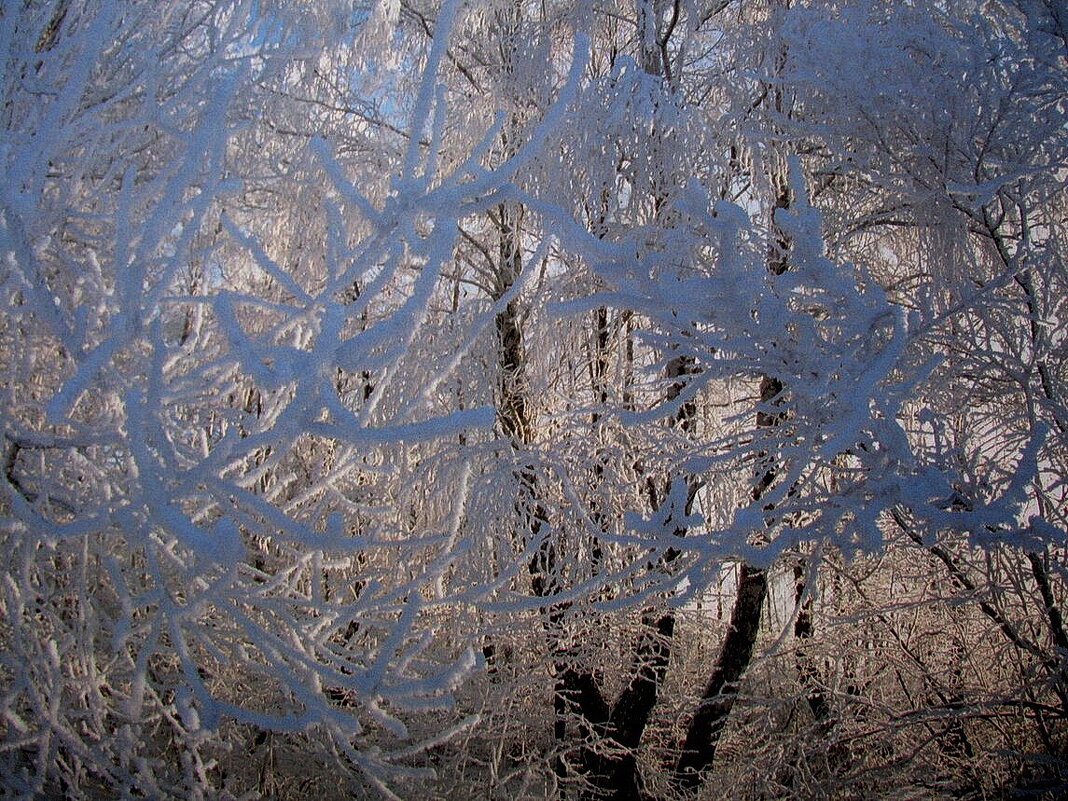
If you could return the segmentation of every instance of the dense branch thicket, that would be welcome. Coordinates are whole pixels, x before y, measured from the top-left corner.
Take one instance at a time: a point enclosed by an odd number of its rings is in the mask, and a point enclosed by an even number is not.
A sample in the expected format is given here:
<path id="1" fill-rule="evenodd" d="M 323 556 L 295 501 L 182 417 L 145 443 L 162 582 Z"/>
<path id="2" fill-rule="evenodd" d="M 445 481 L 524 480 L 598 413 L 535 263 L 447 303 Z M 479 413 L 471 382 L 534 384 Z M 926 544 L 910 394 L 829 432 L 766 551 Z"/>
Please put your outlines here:
<path id="1" fill-rule="evenodd" d="M 1064 620 L 1068 523 L 1068 196 L 1068 18 L 1051 0 L 604 2 L 261 0 L 10 0 L 0 5 L 0 167 L 0 453 L 0 787 L 13 797 L 388 797 L 648 799 L 1058 796 L 1068 783 L 1068 633 Z"/>

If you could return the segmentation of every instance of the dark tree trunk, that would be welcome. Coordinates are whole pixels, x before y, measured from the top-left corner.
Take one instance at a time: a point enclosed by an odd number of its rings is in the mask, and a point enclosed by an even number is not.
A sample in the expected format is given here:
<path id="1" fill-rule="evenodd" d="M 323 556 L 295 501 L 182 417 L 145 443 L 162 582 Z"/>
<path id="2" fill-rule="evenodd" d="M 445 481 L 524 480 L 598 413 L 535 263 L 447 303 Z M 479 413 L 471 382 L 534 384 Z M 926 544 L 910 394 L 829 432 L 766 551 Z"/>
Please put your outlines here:
<path id="1" fill-rule="evenodd" d="M 672 612 L 648 610 L 643 616 L 641 632 L 635 650 L 630 682 L 608 711 L 600 693 L 587 696 L 588 705 L 581 708 L 581 715 L 590 733 L 611 741 L 613 753 L 605 754 L 588 747 L 583 748 L 580 761 L 590 788 L 583 796 L 590 799 L 612 799 L 616 801 L 629 801 L 645 797 L 635 754 L 659 697 L 659 691 L 669 664 L 675 617 Z M 587 681 L 593 677 L 586 673 Z"/>
<path id="2" fill-rule="evenodd" d="M 740 683 L 751 661 L 762 618 L 764 601 L 767 594 L 767 578 L 765 570 L 743 563 L 739 574 L 737 592 L 726 637 L 709 679 L 702 693 L 699 706 L 689 724 L 673 777 L 674 787 L 683 794 L 693 794 L 702 784 L 705 772 L 712 766 L 718 744 L 737 698 Z M 759 429 L 777 427 L 784 419 L 785 411 L 774 408 L 781 405 L 785 386 L 776 375 L 763 375 L 761 382 L 756 424 Z M 790 240 L 773 222 L 774 239 L 769 243 L 766 266 L 771 274 L 780 275 L 789 269 Z M 779 469 L 771 454 L 762 453 L 756 482 L 751 491 L 752 501 L 759 501 L 777 480 Z M 781 185 L 772 212 L 790 207 L 789 188 Z"/>
<path id="3" fill-rule="evenodd" d="M 740 569 L 737 594 L 731 615 L 730 626 L 711 676 L 702 693 L 700 705 L 688 726 L 681 754 L 675 768 L 674 783 L 680 791 L 691 793 L 701 785 L 703 772 L 711 766 L 719 740 L 737 697 L 738 685 L 750 663 L 762 616 L 762 610 L 767 591 L 766 571 L 743 564 Z"/>

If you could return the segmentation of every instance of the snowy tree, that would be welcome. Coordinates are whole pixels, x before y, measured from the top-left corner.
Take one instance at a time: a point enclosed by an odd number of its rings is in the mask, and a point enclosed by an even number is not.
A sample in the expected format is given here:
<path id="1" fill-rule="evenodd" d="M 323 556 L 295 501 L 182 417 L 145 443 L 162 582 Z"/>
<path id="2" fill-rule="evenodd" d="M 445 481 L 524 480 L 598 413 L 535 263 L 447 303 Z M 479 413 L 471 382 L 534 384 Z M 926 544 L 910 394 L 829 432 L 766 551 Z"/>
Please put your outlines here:
<path id="1" fill-rule="evenodd" d="M 805 796 L 915 786 L 912 732 L 925 730 L 950 769 L 935 786 L 974 796 L 1062 778 L 1066 711 L 1063 542 L 1065 533 L 1064 17 L 1053 3 L 728 3 L 316 2 L 60 0 L 3 5 L 4 90 L 0 221 L 3 407 L 2 776 L 12 795 L 197 797 L 347 795 L 678 798 L 719 792 Z M 742 739 L 760 763 L 737 759 Z"/>
<path id="2" fill-rule="evenodd" d="M 301 51 L 328 47 L 315 19 L 241 4 L 183 4 L 158 19 L 151 4 L 60 6 L 6 11 L 8 96 L 4 228 L 6 299 L 5 536 L 14 559 L 6 588 L 8 781 L 22 792 L 45 792 L 55 780 L 84 793 L 95 783 L 153 796 L 199 794 L 225 785 L 222 749 L 241 727 L 317 738 L 316 757 L 354 768 L 384 791 L 393 756 L 381 744 L 400 738 L 402 759 L 424 748 L 398 715 L 448 707 L 451 691 L 476 664 L 473 647 L 443 622 L 465 593 L 463 576 L 450 576 L 466 544 L 461 532 L 469 458 L 450 442 L 493 421 L 487 408 L 453 409 L 439 394 L 493 315 L 477 316 L 459 341 L 443 342 L 431 307 L 449 271 L 457 217 L 487 205 L 508 174 L 487 174 L 473 157 L 442 171 L 420 146 L 444 111 L 434 83 L 447 36 L 436 39 L 410 114 L 409 141 L 392 180 L 372 196 L 331 144 L 300 131 L 271 134 L 284 120 L 259 118 L 255 99 L 306 90 Z M 440 471 L 454 473 L 458 482 L 439 485 Z M 321 97 L 307 103 L 329 119 Z M 313 206 L 287 215 L 295 199 Z"/>

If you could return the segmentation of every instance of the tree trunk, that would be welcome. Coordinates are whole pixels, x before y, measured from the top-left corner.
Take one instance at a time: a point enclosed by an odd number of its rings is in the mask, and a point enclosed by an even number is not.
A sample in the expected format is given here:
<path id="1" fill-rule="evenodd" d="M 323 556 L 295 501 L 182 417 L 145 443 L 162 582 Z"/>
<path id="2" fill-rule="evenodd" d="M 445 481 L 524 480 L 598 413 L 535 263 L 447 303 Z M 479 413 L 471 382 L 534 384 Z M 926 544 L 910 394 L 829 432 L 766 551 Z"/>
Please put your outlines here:
<path id="1" fill-rule="evenodd" d="M 700 706 L 688 726 L 681 754 L 675 768 L 674 783 L 677 789 L 686 793 L 693 793 L 701 785 L 703 772 L 712 765 L 718 743 L 737 696 L 738 685 L 751 660 L 762 616 L 762 610 L 767 591 L 767 578 L 764 570 L 742 564 L 739 573 L 737 596 L 732 610 L 729 629 L 711 676 L 702 693 Z"/>
<path id="2" fill-rule="evenodd" d="M 712 765 L 719 741 L 737 697 L 740 682 L 751 661 L 762 618 L 764 600 L 767 594 L 767 578 L 765 570 L 742 563 L 739 574 L 736 599 L 732 611 L 728 631 L 710 678 L 703 691 L 699 706 L 688 726 L 683 746 L 674 772 L 673 783 L 680 792 L 692 794 L 701 786 L 704 772 Z M 778 190 L 772 212 L 772 229 L 775 235 L 768 247 L 767 270 L 776 276 L 789 269 L 789 238 L 773 223 L 775 210 L 790 208 L 790 191 L 784 181 Z M 785 385 L 774 375 L 764 375 L 761 381 L 756 424 L 759 429 L 778 426 L 786 413 L 773 408 L 781 402 Z M 753 501 L 759 501 L 774 484 L 778 475 L 778 467 L 770 455 L 762 454 L 762 465 L 751 493 Z"/>

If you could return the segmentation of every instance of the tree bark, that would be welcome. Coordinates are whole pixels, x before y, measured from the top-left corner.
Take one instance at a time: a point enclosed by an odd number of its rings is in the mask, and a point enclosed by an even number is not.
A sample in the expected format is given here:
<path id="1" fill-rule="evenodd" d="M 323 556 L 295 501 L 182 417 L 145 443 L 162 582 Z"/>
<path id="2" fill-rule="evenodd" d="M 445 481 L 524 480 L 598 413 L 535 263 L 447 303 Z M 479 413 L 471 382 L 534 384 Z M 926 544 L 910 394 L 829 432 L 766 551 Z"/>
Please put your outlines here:
<path id="1" fill-rule="evenodd" d="M 732 610 L 729 629 L 711 676 L 702 693 L 700 705 L 689 724 L 682 750 L 674 774 L 674 783 L 677 789 L 685 793 L 693 793 L 698 789 L 703 779 L 702 775 L 712 764 L 720 737 L 737 698 L 738 684 L 750 663 L 762 616 L 762 610 L 767 591 L 767 579 L 765 570 L 742 564 L 740 569 L 737 594 Z"/>

